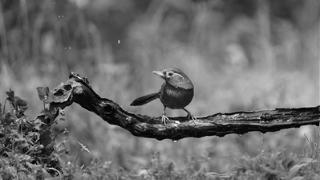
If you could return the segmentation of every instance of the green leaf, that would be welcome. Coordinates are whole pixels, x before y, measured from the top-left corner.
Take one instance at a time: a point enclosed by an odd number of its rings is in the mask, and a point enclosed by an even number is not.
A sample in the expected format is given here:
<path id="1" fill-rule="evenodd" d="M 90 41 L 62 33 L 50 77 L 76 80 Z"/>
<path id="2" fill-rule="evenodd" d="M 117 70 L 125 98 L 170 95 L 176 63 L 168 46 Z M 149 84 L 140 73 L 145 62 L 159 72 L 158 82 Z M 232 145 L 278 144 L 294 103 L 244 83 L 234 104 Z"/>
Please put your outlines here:
<path id="1" fill-rule="evenodd" d="M 21 113 L 25 112 L 26 109 L 27 111 L 28 106 L 27 102 L 19 97 L 17 96 L 15 96 L 15 101 L 16 109 Z"/>
<path id="2" fill-rule="evenodd" d="M 8 100 L 12 103 L 14 102 L 14 91 L 10 89 L 10 90 L 6 92 L 7 96 L 8 96 L 7 99 Z"/>
<path id="3" fill-rule="evenodd" d="M 302 176 L 298 176 L 291 179 L 292 180 L 301 180 L 306 179 Z"/>
<path id="4" fill-rule="evenodd" d="M 293 178 L 294 177 L 298 174 L 299 170 L 308 165 L 310 162 L 305 162 L 307 163 L 301 163 L 294 165 L 291 169 L 290 167 L 289 174 L 289 178 Z"/>
<path id="5" fill-rule="evenodd" d="M 37 89 L 38 95 L 40 100 L 44 102 L 48 99 L 49 93 L 49 88 L 47 87 L 37 87 Z"/>
<path id="6" fill-rule="evenodd" d="M 23 116 L 25 111 L 28 109 L 28 106 L 26 101 L 17 96 L 15 96 L 14 99 L 14 103 L 13 105 L 16 111 L 16 116 L 19 118 Z"/>
<path id="7" fill-rule="evenodd" d="M 27 102 L 21 98 L 17 96 L 15 96 L 15 103 L 17 106 L 21 106 L 22 107 L 27 106 Z"/>
<path id="8" fill-rule="evenodd" d="M 8 97 L 6 99 L 10 102 L 13 107 L 17 112 L 16 111 L 16 115 L 19 119 L 19 117 L 23 116 L 24 112 L 27 110 L 28 106 L 27 107 L 27 102 L 21 98 L 17 96 L 16 97 L 14 91 L 10 89 L 10 90 L 6 92 L 6 93 Z"/>
<path id="9" fill-rule="evenodd" d="M 2 104 L 0 102 L 0 120 L 2 120 Z"/>
<path id="10" fill-rule="evenodd" d="M 40 130 L 42 126 L 42 125 L 46 124 L 44 123 L 39 119 L 35 119 L 33 123 L 34 123 L 33 129 L 34 128 L 36 130 Z"/>

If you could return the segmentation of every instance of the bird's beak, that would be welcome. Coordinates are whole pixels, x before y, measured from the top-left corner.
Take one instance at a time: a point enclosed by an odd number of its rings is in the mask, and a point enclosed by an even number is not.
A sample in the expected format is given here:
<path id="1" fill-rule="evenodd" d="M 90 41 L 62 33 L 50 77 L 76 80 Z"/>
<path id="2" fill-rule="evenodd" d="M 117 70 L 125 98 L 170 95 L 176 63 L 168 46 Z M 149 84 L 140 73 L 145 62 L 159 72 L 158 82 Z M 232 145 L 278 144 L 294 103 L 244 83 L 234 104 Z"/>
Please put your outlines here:
<path id="1" fill-rule="evenodd" d="M 161 78 L 165 78 L 165 76 L 162 71 L 153 71 L 152 73 L 161 77 Z"/>

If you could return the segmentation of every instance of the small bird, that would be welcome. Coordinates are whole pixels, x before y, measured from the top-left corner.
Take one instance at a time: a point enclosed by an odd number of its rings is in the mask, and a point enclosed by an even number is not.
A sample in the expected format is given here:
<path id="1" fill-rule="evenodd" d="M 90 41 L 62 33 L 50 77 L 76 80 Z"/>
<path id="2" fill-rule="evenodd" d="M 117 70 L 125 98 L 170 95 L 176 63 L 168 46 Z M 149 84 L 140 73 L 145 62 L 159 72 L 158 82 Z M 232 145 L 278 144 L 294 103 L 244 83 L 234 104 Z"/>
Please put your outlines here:
<path id="1" fill-rule="evenodd" d="M 168 68 L 161 71 L 153 71 L 152 73 L 161 77 L 165 82 L 163 83 L 159 92 L 149 94 L 138 98 L 133 101 L 130 105 L 133 106 L 138 106 L 146 104 L 158 98 L 159 98 L 164 107 L 162 117 L 162 123 L 166 124 L 169 119 L 165 112 L 166 108 L 177 109 L 182 109 L 186 112 L 189 119 L 196 120 L 194 116 L 185 108 L 192 100 L 194 95 L 194 88 L 193 84 L 186 74 L 181 70 L 177 68 Z"/>

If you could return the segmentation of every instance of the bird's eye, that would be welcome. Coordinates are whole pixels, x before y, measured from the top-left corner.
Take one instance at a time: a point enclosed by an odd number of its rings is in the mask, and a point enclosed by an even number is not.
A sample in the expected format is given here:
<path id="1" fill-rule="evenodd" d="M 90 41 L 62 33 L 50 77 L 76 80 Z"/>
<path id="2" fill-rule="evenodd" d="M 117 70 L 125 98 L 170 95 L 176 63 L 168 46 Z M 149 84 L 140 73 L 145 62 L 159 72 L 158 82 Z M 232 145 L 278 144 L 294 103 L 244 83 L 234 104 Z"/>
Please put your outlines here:
<path id="1" fill-rule="evenodd" d="M 168 72 L 167 74 L 168 76 L 172 76 L 174 74 L 172 72 Z"/>

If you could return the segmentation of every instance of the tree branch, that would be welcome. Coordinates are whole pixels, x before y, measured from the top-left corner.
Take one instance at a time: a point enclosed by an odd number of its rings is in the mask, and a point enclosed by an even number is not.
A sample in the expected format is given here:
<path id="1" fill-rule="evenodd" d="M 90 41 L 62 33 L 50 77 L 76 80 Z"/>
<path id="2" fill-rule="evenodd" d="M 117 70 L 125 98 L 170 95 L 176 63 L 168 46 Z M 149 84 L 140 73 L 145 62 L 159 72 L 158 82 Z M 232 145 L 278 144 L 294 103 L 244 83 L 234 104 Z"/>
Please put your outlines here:
<path id="1" fill-rule="evenodd" d="M 258 131 L 264 133 L 277 131 L 283 129 L 299 127 L 305 125 L 318 125 L 320 120 L 320 106 L 303 108 L 280 108 L 273 110 L 267 110 L 252 112 L 219 113 L 203 117 L 198 117 L 196 121 L 190 120 L 185 117 L 170 117 L 171 122 L 164 125 L 161 121 L 161 117 L 152 117 L 128 112 L 124 110 L 116 103 L 108 99 L 100 97 L 90 86 L 88 80 L 76 74 L 71 73 L 69 79 L 50 92 L 47 102 L 53 115 L 58 115 L 59 108 L 64 108 L 70 105 L 74 102 L 86 109 L 93 112 L 99 116 L 105 121 L 111 124 L 119 126 L 126 129 L 136 136 L 142 137 L 155 138 L 159 140 L 166 139 L 178 140 L 186 137 L 223 136 L 234 133 L 237 134 L 242 134 L 253 131 Z"/>

